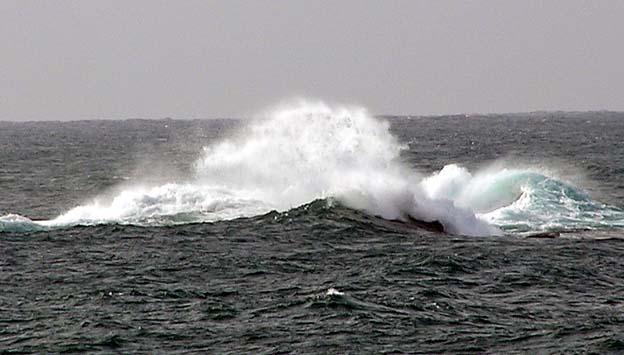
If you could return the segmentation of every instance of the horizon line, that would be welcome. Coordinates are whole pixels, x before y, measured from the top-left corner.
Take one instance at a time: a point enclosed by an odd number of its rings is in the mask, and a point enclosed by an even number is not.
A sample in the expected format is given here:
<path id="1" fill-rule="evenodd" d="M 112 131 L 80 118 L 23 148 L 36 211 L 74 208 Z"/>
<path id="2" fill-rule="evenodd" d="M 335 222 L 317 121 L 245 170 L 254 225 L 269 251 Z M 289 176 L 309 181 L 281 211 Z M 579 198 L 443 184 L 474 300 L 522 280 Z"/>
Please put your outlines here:
<path id="1" fill-rule="evenodd" d="M 523 111 L 474 113 L 456 113 L 434 114 L 373 114 L 372 116 L 378 118 L 427 118 L 450 117 L 460 116 L 467 117 L 480 117 L 510 115 L 514 116 L 523 115 L 552 114 L 588 114 L 592 113 L 613 114 L 624 114 L 624 111 L 604 109 L 598 110 L 541 110 Z M 134 117 L 112 118 L 81 118 L 75 119 L 71 118 L 66 120 L 60 119 L 46 119 L 8 120 L 0 119 L 0 123 L 27 123 L 46 122 L 50 123 L 55 122 L 77 122 L 100 121 L 121 121 L 144 120 L 178 120 L 183 121 L 206 120 L 244 120 L 253 119 L 253 117 L 229 117 L 225 116 L 219 117 L 179 117 L 166 116 L 162 117 Z"/>

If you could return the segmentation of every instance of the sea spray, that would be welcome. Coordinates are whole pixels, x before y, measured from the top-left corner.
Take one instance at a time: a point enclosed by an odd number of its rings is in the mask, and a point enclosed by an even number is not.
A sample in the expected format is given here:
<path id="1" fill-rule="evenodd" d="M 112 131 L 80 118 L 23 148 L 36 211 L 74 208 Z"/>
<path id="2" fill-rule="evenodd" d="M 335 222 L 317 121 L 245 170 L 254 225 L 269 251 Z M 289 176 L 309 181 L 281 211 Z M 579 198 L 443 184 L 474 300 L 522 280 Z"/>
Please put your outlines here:
<path id="1" fill-rule="evenodd" d="M 225 220 L 262 214 L 272 210 L 285 211 L 317 199 L 332 198 L 345 205 L 386 219 L 440 221 L 448 233 L 471 235 L 501 234 L 499 227 L 511 232 L 537 230 L 624 227 L 624 211 L 594 201 L 580 190 L 538 170 L 498 167 L 472 172 L 453 163 L 425 178 L 402 163 L 400 155 L 405 147 L 389 132 L 389 122 L 371 116 L 365 109 L 356 107 L 334 107 L 321 103 L 297 102 L 291 105 L 281 106 L 254 120 L 233 136 L 205 147 L 201 155 L 194 165 L 194 175 L 182 182 L 173 181 L 160 185 L 126 185 L 113 195 L 94 199 L 90 202 L 74 208 L 52 220 L 34 221 L 15 215 L 0 216 L 0 231 L 25 231 L 66 226 L 111 223 L 146 225 L 162 225 Z"/>
<path id="2" fill-rule="evenodd" d="M 450 233 L 477 235 L 497 234 L 498 230 L 476 217 L 468 206 L 457 207 L 451 199 L 430 197 L 419 184 L 421 177 L 400 163 L 400 151 L 405 148 L 389 131 L 389 122 L 374 118 L 364 108 L 332 107 L 322 103 L 299 102 L 293 105 L 278 108 L 250 127 L 245 135 L 205 148 L 204 156 L 196 163 L 197 177 L 199 181 L 228 187 L 233 190 L 244 189 L 251 192 L 254 199 L 264 201 L 280 210 L 285 210 L 319 198 L 333 197 L 350 207 L 360 209 L 387 219 L 407 220 L 411 218 L 427 221 L 440 221 Z"/>
<path id="3" fill-rule="evenodd" d="M 15 220 L 4 223 L 4 229 L 11 229 L 10 225 L 19 223 L 20 230 L 30 225 L 34 228 L 109 223 L 125 223 L 145 225 L 214 221 L 257 215 L 273 210 L 284 211 L 315 200 L 331 197 L 346 205 L 386 219 L 440 221 L 448 232 L 471 235 L 497 234 L 498 230 L 476 216 L 468 206 L 457 206 L 452 199 L 429 196 L 419 183 L 421 177 L 400 163 L 400 151 L 405 148 L 389 131 L 389 122 L 372 117 L 365 109 L 356 107 L 331 107 L 325 104 L 300 101 L 292 105 L 276 108 L 263 117 L 254 120 L 236 136 L 205 147 L 202 155 L 195 164 L 195 176 L 182 183 L 172 182 L 157 186 L 132 185 L 124 187 L 114 196 L 107 198 L 95 198 L 91 202 L 74 208 L 54 219 L 46 221 Z"/>
<path id="4" fill-rule="evenodd" d="M 65 225 L 78 224 L 94 224 L 114 222 L 118 223 L 147 224 L 173 223 L 177 221 L 181 223 L 230 219 L 264 213 L 271 209 L 271 206 L 248 197 L 244 190 L 233 190 L 218 186 L 203 185 L 196 183 L 187 183 L 183 184 L 169 183 L 161 186 L 149 187 L 139 186 L 126 188 L 119 193 L 109 202 L 103 202 L 97 199 L 88 204 L 76 207 L 53 220 L 53 224 Z M 170 217 L 182 217 L 178 219 Z"/>

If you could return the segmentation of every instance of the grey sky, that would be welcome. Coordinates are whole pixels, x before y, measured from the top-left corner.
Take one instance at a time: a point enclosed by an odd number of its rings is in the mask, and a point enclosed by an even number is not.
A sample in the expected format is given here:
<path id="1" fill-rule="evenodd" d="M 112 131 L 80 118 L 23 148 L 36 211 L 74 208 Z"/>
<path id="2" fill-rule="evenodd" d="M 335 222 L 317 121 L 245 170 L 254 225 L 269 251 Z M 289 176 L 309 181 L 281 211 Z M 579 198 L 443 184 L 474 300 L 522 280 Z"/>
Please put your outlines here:
<path id="1" fill-rule="evenodd" d="M 376 114 L 437 114 L 467 112 L 501 112 L 541 110 L 624 110 L 624 1 L 360 1 L 46 1 L 0 0 L 0 120 L 125 118 L 134 117 L 156 118 L 165 117 L 186 118 L 247 116 L 266 106 L 294 96 L 363 105 Z"/>

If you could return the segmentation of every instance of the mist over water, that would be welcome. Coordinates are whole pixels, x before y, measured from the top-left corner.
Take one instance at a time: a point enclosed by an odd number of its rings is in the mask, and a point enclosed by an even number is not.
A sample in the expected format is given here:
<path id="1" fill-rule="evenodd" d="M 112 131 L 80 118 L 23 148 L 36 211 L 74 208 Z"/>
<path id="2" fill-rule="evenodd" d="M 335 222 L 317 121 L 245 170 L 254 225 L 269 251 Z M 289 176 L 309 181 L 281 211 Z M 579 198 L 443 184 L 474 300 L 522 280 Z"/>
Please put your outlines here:
<path id="1" fill-rule="evenodd" d="M 499 235 L 506 231 L 520 232 L 624 226 L 624 213 L 619 209 L 594 201 L 582 190 L 532 168 L 511 169 L 502 164 L 472 173 L 457 164 L 449 164 L 431 175 L 422 175 L 402 162 L 401 153 L 409 147 L 391 134 L 388 120 L 373 117 L 362 107 L 330 106 L 321 102 L 300 101 L 277 107 L 251 121 L 229 137 L 208 144 L 193 165 L 192 177 L 183 182 L 173 181 L 161 185 L 129 184 L 113 195 L 95 198 L 89 203 L 75 207 L 51 220 L 32 222 L 28 218 L 13 214 L 0 217 L 0 230 L 36 230 L 41 228 L 108 223 L 147 225 L 162 225 L 217 221 L 259 215 L 274 210 L 282 212 L 319 199 L 333 199 L 344 205 L 385 219 L 407 221 L 414 219 L 427 222 L 440 221 L 447 233 L 467 235 Z"/>

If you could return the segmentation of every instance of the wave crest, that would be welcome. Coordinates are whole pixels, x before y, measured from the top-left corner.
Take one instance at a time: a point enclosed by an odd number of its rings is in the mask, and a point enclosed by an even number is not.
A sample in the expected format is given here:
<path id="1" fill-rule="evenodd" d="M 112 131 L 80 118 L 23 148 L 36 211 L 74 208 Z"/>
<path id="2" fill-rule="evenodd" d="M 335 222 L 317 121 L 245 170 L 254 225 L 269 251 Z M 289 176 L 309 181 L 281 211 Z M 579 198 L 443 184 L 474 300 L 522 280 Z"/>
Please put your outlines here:
<path id="1" fill-rule="evenodd" d="M 621 225 L 624 218 L 621 211 L 594 201 L 572 186 L 534 171 L 518 169 L 489 169 L 472 174 L 461 166 L 450 164 L 437 173 L 424 178 L 403 164 L 399 155 L 405 147 L 390 132 L 388 122 L 372 117 L 365 109 L 356 107 L 332 107 L 322 103 L 301 102 L 269 111 L 265 117 L 253 121 L 235 137 L 207 146 L 195 164 L 195 174 L 187 183 L 170 183 L 159 186 L 135 186 L 126 188 L 108 200 L 98 199 L 72 209 L 53 220 L 33 222 L 23 217 L 8 216 L 0 217 L 0 230 L 22 230 L 83 224 L 117 223 L 151 225 L 214 221 L 259 215 L 273 210 L 285 211 L 318 199 L 334 198 L 345 206 L 387 219 L 409 221 L 414 219 L 428 222 L 439 221 L 448 233 L 468 235 L 493 235 L 502 233 L 498 226 L 510 231 L 543 230 L 553 226 L 581 226 L 600 221 L 601 225 Z"/>
<path id="2" fill-rule="evenodd" d="M 400 163 L 400 151 L 405 148 L 390 132 L 388 122 L 374 118 L 364 109 L 343 107 L 334 108 L 321 103 L 309 103 L 301 102 L 293 106 L 281 108 L 271 112 L 268 117 L 251 126 L 244 136 L 206 148 L 203 156 L 196 164 L 197 178 L 201 181 L 224 186 L 234 190 L 245 189 L 255 199 L 264 201 L 280 210 L 285 210 L 319 198 L 333 197 L 350 207 L 363 210 L 387 219 L 440 221 L 450 233 L 474 235 L 495 234 L 498 230 L 476 217 L 468 208 L 456 206 L 451 199 L 430 198 L 418 183 L 420 177 Z"/>

